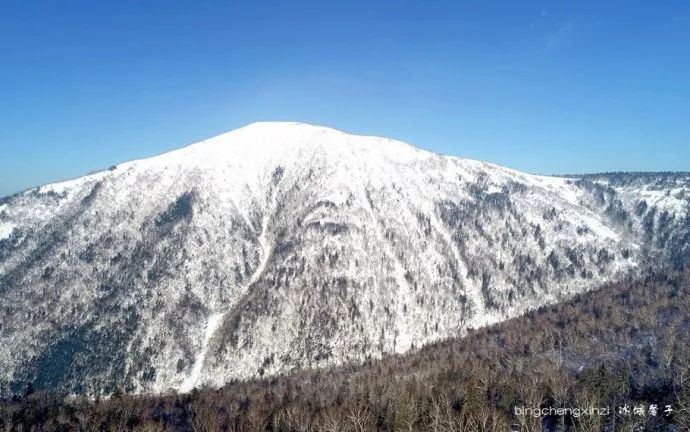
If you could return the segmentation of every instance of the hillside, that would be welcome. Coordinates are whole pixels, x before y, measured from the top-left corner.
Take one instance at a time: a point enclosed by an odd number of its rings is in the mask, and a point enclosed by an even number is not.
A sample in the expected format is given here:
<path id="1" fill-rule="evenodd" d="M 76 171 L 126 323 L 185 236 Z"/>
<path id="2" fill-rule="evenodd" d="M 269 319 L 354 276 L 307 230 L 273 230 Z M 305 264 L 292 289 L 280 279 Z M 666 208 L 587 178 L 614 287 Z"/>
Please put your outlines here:
<path id="1" fill-rule="evenodd" d="M 556 303 L 610 282 L 642 274 L 649 268 L 681 268 L 690 262 L 690 179 L 682 175 L 661 184 L 653 177 L 625 185 L 608 178 L 567 178 L 534 176 L 488 163 L 433 154 L 391 139 L 353 135 L 323 127 L 294 123 L 258 123 L 156 157 L 114 165 L 111 169 L 71 181 L 43 186 L 0 200 L 0 393 L 17 393 L 28 380 L 37 388 L 74 394 L 107 395 L 119 388 L 126 393 L 189 391 L 194 387 L 221 386 L 231 380 L 283 374 L 295 368 L 328 367 L 402 353 L 522 314 L 539 306 Z"/>
<path id="2" fill-rule="evenodd" d="M 524 431 L 600 431 L 604 430 L 687 431 L 690 425 L 690 272 L 686 272 L 649 275 L 641 280 L 616 283 L 558 305 L 543 307 L 526 315 L 473 332 L 465 338 L 456 338 L 425 347 L 417 352 L 323 370 L 299 370 L 282 377 L 226 384 L 222 389 L 204 389 L 183 395 L 153 396 L 115 396 L 106 400 L 62 399 L 51 393 L 35 393 L 0 404 L 0 425 L 19 427 L 41 426 L 49 430 L 135 430 L 215 431 L 220 430 L 269 431 Z M 609 416 L 555 416 L 539 418 L 513 415 L 515 407 L 610 407 Z M 618 414 L 617 407 L 658 405 L 659 414 L 641 416 Z M 673 414 L 664 414 L 666 404 L 672 406 Z"/>

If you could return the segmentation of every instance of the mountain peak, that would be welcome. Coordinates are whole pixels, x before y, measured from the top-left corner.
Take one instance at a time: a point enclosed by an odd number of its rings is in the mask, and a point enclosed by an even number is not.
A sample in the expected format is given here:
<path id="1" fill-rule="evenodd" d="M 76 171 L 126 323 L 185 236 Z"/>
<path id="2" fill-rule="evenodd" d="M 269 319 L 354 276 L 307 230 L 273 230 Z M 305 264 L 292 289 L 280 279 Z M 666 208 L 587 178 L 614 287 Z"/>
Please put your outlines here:
<path id="1" fill-rule="evenodd" d="M 431 153 L 418 149 L 406 143 L 382 137 L 353 134 L 329 127 L 299 122 L 275 121 L 262 121 L 253 123 L 152 158 L 132 162 L 129 164 L 161 164 L 168 165 L 172 164 L 213 166 L 229 164 L 236 165 L 241 163 L 252 165 L 307 158 L 313 158 L 316 154 L 335 162 L 340 162 L 354 158 L 374 159 L 389 158 L 403 162 L 433 155 Z"/>
<path id="2" fill-rule="evenodd" d="M 303 128 L 316 128 L 335 129 L 328 127 L 304 122 L 294 121 L 275 121 L 268 120 L 264 121 L 258 121 L 252 122 L 237 129 L 251 128 L 256 129 L 279 129 L 296 128 L 294 127 Z"/>
<path id="3" fill-rule="evenodd" d="M 259 141 L 278 141 L 285 140 L 285 143 L 294 145 L 307 143 L 317 138 L 330 140 L 338 137 L 344 142 L 351 143 L 361 139 L 387 141 L 394 141 L 383 137 L 362 135 L 346 132 L 332 127 L 301 122 L 289 121 L 257 121 L 204 141 L 218 140 L 223 141 L 227 138 L 255 139 Z"/>

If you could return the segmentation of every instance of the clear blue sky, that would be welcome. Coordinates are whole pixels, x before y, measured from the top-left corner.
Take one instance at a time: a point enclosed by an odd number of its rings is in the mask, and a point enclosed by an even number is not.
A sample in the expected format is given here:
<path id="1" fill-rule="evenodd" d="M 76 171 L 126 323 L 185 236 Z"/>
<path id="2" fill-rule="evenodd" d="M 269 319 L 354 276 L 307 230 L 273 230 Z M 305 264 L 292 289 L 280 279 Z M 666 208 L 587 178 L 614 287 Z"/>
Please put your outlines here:
<path id="1" fill-rule="evenodd" d="M 126 160 L 151 156 L 258 120 L 295 120 L 331 126 L 348 131 L 394 137 L 437 152 L 490 161 L 534 173 L 592 172 L 618 170 L 690 170 L 690 3 L 686 1 L 599 1 L 555 2 L 505 1 L 498 3 L 433 0 L 425 1 L 37 1 L 12 0 L 0 2 L 0 196 L 35 185 L 79 175 Z"/>

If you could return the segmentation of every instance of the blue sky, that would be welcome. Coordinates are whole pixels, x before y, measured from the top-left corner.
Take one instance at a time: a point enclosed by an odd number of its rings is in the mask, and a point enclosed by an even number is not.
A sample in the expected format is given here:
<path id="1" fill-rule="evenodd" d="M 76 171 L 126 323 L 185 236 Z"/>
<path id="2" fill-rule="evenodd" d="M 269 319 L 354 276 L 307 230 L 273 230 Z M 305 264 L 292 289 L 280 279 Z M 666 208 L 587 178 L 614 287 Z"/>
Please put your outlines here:
<path id="1" fill-rule="evenodd" d="M 0 196 L 32 186 L 72 177 L 130 159 L 148 157 L 259 120 L 293 120 L 326 125 L 353 132 L 394 137 L 437 152 L 493 162 L 534 173 L 594 172 L 620 170 L 690 170 L 690 4 L 686 1 L 471 2 L 455 1 L 186 1 L 7 1 L 0 2 Z"/>

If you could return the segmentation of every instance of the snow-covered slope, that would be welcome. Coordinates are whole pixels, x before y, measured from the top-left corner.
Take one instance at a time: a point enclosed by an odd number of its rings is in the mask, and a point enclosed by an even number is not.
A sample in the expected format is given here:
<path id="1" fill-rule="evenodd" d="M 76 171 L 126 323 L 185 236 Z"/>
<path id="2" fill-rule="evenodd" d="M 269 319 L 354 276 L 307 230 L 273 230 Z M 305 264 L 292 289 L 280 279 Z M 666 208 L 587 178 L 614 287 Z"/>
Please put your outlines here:
<path id="1" fill-rule="evenodd" d="M 228 380 L 284 372 L 296 367 L 319 367 L 404 351 L 561 300 L 645 267 L 650 259 L 676 264 L 690 261 L 687 248 L 689 180 L 684 176 L 667 188 L 645 179 L 622 186 L 607 178 L 560 178 L 529 175 L 487 163 L 436 155 L 394 140 L 352 135 L 328 128 L 296 123 L 257 123 L 158 157 L 120 164 L 106 171 L 67 182 L 44 186 L 0 200 L 0 387 L 5 393 L 30 380 L 38 387 L 81 393 L 108 393 L 118 386 L 129 392 L 187 390 L 196 386 L 220 385 Z M 668 241 L 681 247 L 671 256 L 663 250 Z"/>

